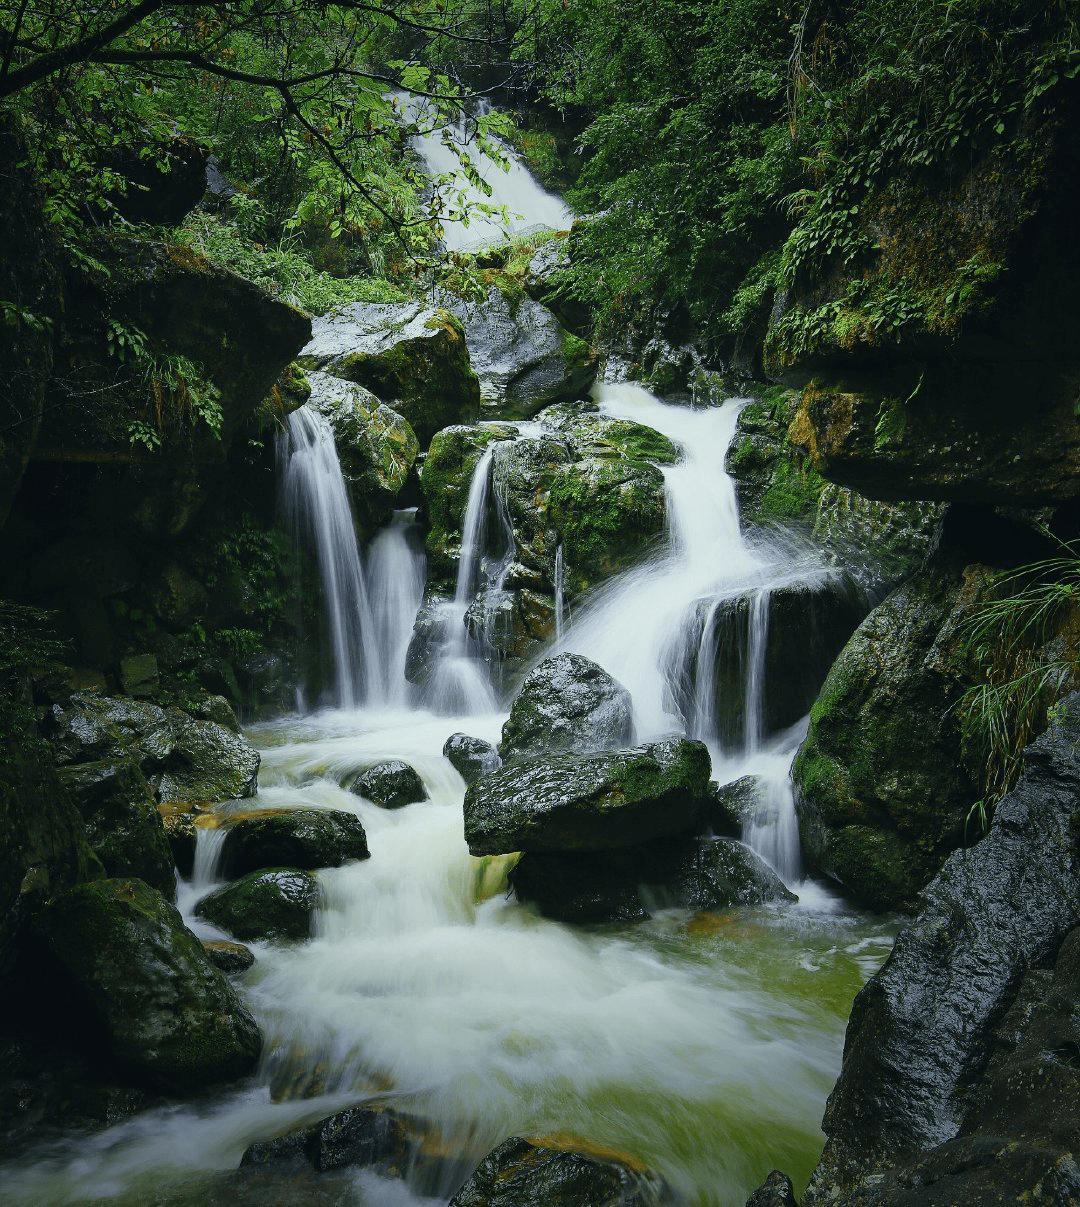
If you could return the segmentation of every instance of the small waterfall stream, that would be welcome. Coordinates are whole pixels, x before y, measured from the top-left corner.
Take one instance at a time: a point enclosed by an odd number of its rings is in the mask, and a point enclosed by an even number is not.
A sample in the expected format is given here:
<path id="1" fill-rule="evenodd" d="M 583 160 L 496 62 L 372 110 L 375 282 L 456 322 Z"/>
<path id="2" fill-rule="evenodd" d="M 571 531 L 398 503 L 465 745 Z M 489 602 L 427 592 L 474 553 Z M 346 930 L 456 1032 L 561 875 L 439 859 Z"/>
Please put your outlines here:
<path id="1" fill-rule="evenodd" d="M 473 859 L 462 838 L 463 782 L 440 752 L 455 729 L 496 742 L 505 716 L 491 684 L 483 641 L 466 628 L 465 615 L 480 589 L 499 590 L 513 555 L 492 494 L 497 443 L 484 450 L 470 484 L 455 597 L 444 606 L 446 640 L 424 700 L 411 698 L 400 668 L 423 582 L 412 514 L 399 512 L 359 558 L 341 477 L 330 465 L 325 425 L 302 408 L 290 417 L 283 494 L 301 539 L 313 540 L 333 598 L 330 624 L 338 665 L 334 708 L 257 727 L 250 734 L 263 750 L 259 794 L 244 807 L 336 809 L 357 813 L 367 831 L 371 859 L 318 873 L 322 898 L 309 943 L 252 943 L 257 962 L 243 977 L 244 993 L 267 1039 L 256 1081 L 198 1105 L 154 1110 L 69 1148 L 51 1149 L 4 1168 L 5 1194 L 14 1205 L 106 1201 L 127 1207 L 189 1207 L 233 1200 L 232 1175 L 246 1146 L 359 1101 L 383 1103 L 427 1121 L 436 1150 L 456 1156 L 437 1178 L 398 1184 L 348 1173 L 318 1189 L 342 1205 L 424 1207 L 444 1203 L 476 1161 L 509 1134 L 568 1134 L 624 1152 L 656 1169 L 688 1204 L 739 1204 L 775 1165 L 805 1179 L 821 1146 L 821 1108 L 838 1069 L 847 1004 L 892 944 L 887 927 L 828 907 L 810 885 L 799 885 L 802 906 L 694 916 L 672 909 L 633 927 L 570 928 L 544 919 L 505 895 L 509 858 Z M 710 676 L 720 651 L 714 621 L 732 598 L 750 598 L 744 706 L 760 712 L 770 592 L 786 581 L 827 571 L 780 541 L 753 545 L 744 538 L 723 459 L 741 403 L 697 410 L 666 406 L 634 386 L 608 386 L 599 393 L 601 409 L 661 429 L 684 449 L 684 460 L 666 470 L 669 527 L 667 547 L 578 607 L 559 644 L 599 661 L 632 691 L 640 738 L 691 731 L 709 742 L 720 779 L 757 774 L 766 790 L 745 838 L 792 882 L 798 879 L 798 839 L 787 776 L 799 729 L 771 735 L 751 721 L 736 746 L 721 744 Z M 346 790 L 359 770 L 385 758 L 403 759 L 421 774 L 429 800 L 386 811 Z M 214 879 L 220 830 L 200 834 L 195 878 L 179 894 L 186 911 Z M 689 683 L 690 715 L 680 713 L 678 682 Z M 299 1189 L 281 1203 L 324 1201 Z"/>

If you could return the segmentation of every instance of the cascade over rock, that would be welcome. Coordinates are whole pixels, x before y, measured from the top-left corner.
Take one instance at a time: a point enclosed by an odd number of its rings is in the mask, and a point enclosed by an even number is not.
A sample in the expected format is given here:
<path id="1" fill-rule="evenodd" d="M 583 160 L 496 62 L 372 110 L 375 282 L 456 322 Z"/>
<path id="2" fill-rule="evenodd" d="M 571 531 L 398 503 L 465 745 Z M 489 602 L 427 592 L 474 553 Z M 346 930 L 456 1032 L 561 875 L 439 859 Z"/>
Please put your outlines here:
<path id="1" fill-rule="evenodd" d="M 566 653 L 544 660 L 526 678 L 511 708 L 510 715 L 503 728 L 499 752 L 504 761 L 517 761 L 558 752 L 588 753 L 628 746 L 632 739 L 633 720 L 631 695 L 598 665 L 579 655 Z"/>
<path id="2" fill-rule="evenodd" d="M 465 797 L 465 836 L 473 855 L 529 851 L 595 851 L 634 846 L 650 839 L 691 830 L 698 822 L 710 772 L 709 752 L 702 742 L 679 739 L 609 753 L 547 756 L 509 765 L 472 783 Z"/>
<path id="3" fill-rule="evenodd" d="M 463 327 L 473 369 L 479 379 L 483 412 L 501 418 L 522 419 L 531 417 L 548 404 L 578 399 L 586 394 L 597 374 L 598 357 L 589 344 L 565 330 L 550 309 L 529 297 L 509 299 L 493 284 L 481 301 L 466 300 L 445 292 L 440 295 L 440 303 L 458 318 Z"/>
<path id="4" fill-rule="evenodd" d="M 354 513 L 366 529 L 386 520 L 403 489 L 419 453 L 419 442 L 410 424 L 399 414 L 362 386 L 312 369 L 307 376 L 312 390 L 306 404 L 326 417 L 332 429 L 344 479 L 348 487 Z"/>
<path id="5" fill-rule="evenodd" d="M 987 837 L 971 849 L 954 852 L 922 895 L 918 917 L 899 935 L 892 956 L 857 996 L 848 1029 L 843 1068 L 822 1123 L 829 1139 L 803 1206 L 829 1203 L 913 1205 L 940 1201 L 937 1191 L 921 1197 L 919 1187 L 942 1180 L 950 1203 L 983 1203 L 989 1164 L 995 1199 L 1003 1180 L 1016 1201 L 1070 1201 L 1046 1190 L 1047 1183 L 1076 1192 L 1075 1163 L 1061 1160 L 1075 1142 L 1074 1104 L 1080 1088 L 1071 1056 L 1077 1040 L 1072 1005 L 1067 1020 L 1061 1016 L 1062 994 L 1073 991 L 1077 974 L 1077 941 L 1062 949 L 1063 940 L 1080 922 L 1080 863 L 1076 826 L 1080 786 L 1080 693 L 1063 700 L 1060 718 L 1025 751 L 1023 774 L 1015 789 L 999 803 Z M 1061 952 L 1053 984 L 1042 973 L 1025 982 L 1022 977 L 1053 960 Z M 1012 1003 L 1015 1012 L 1004 1020 L 994 1047 L 994 1029 Z M 883 1174 L 892 1168 L 898 1173 L 883 1186 Z M 1065 1106 L 1064 1120 L 1053 1110 Z"/>
<path id="6" fill-rule="evenodd" d="M 78 886 L 54 898 L 36 921 L 36 930 L 50 953 L 61 966 L 71 988 L 87 1002 L 117 1063 L 134 1079 L 170 1093 L 192 1092 L 212 1084 L 241 1077 L 255 1069 L 262 1041 L 255 1022 L 221 972 L 210 961 L 197 938 L 184 926 L 177 911 L 139 879 L 98 880 Z"/>
<path id="7" fill-rule="evenodd" d="M 363 823 L 353 814 L 339 810 L 296 809 L 244 817 L 228 826 L 222 849 L 222 872 L 228 876 L 238 876 L 267 867 L 282 866 L 304 869 L 338 866 L 347 861 L 368 858 L 369 854 Z"/>
<path id="8" fill-rule="evenodd" d="M 392 303 L 369 303 L 357 302 L 317 319 L 312 328 L 312 338 L 298 359 L 304 367 L 363 385 L 408 421 L 423 446 L 428 444 L 435 432 L 449 424 L 475 420 L 480 403 L 480 388 L 469 362 L 469 355 L 460 322 L 445 309 L 426 307 L 418 302 Z"/>

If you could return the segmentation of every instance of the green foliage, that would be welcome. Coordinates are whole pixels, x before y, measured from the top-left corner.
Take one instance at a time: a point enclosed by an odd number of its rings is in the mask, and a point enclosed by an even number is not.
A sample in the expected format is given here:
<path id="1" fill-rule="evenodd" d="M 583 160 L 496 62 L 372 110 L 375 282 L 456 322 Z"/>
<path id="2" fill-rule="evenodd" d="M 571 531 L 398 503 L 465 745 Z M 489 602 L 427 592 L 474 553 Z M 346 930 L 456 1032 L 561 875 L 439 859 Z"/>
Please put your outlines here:
<path id="1" fill-rule="evenodd" d="M 1020 771 L 1024 747 L 1047 725 L 1048 712 L 1067 688 L 1076 670 L 1076 637 L 1068 631 L 1080 615 L 1080 559 L 1068 545 L 1064 555 L 1020 567 L 997 577 L 993 597 L 975 608 L 966 625 L 965 641 L 982 680 L 966 691 L 958 707 L 966 756 L 985 769 L 983 799 L 976 803 L 969 821 L 977 814 L 984 829 L 994 806 L 1014 785 Z"/>

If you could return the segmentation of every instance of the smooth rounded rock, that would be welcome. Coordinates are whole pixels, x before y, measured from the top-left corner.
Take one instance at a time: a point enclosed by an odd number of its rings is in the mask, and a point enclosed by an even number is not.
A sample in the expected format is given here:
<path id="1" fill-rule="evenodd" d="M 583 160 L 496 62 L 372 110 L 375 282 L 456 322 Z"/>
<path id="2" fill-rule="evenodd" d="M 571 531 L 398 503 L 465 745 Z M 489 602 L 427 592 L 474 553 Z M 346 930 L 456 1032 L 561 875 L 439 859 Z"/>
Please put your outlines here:
<path id="1" fill-rule="evenodd" d="M 363 772 L 353 781 L 349 791 L 385 808 L 396 809 L 428 799 L 428 794 L 418 773 L 406 763 L 400 760 L 388 760 L 374 765 Z"/>
<path id="2" fill-rule="evenodd" d="M 442 752 L 462 777 L 467 786 L 482 776 L 498 769 L 501 765 L 502 761 L 496 748 L 484 740 L 461 733 L 455 733 L 448 738 L 443 747 Z"/>
<path id="3" fill-rule="evenodd" d="M 195 907 L 195 913 L 242 940 L 305 939 L 310 936 L 312 914 L 319 901 L 318 884 L 309 872 L 290 868 L 275 868 L 252 873 L 202 899 Z"/>
<path id="4" fill-rule="evenodd" d="M 369 858 L 366 835 L 361 822 L 355 814 L 337 810 L 296 809 L 246 817 L 229 825 L 223 844 L 222 867 L 224 875 L 233 877 L 268 867 L 285 866 L 310 870 L 340 865 L 351 860 Z"/>

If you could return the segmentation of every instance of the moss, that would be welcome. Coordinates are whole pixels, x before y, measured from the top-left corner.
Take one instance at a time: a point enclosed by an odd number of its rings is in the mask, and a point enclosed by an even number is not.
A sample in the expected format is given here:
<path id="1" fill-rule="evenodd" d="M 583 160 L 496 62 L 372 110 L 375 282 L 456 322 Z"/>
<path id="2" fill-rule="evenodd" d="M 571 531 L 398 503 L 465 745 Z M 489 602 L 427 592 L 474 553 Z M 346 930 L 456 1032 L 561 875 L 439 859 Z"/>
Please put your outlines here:
<path id="1" fill-rule="evenodd" d="M 593 350 L 588 342 L 564 330 L 562 337 L 562 354 L 565 360 L 572 364 L 584 365 L 590 363 L 594 356 Z"/>
<path id="2" fill-rule="evenodd" d="M 772 484 L 763 496 L 760 505 L 760 513 L 765 518 L 779 520 L 808 520 L 816 514 L 822 493 L 826 485 L 825 479 L 814 469 L 803 461 L 783 458 L 776 463 Z"/>

